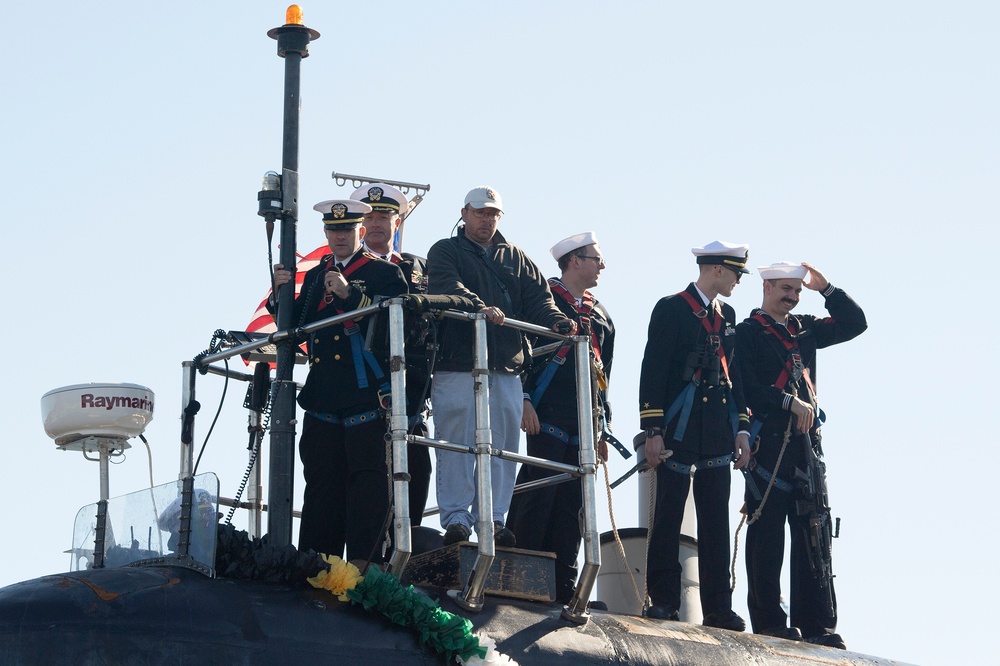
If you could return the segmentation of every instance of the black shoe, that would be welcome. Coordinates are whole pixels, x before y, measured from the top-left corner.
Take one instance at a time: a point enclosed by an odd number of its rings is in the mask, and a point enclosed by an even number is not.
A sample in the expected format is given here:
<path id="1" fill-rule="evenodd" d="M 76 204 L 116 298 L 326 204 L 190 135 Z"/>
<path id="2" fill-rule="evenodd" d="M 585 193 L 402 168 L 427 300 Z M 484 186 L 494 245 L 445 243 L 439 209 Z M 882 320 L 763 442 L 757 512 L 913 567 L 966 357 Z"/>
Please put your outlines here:
<path id="1" fill-rule="evenodd" d="M 496 547 L 513 548 L 516 544 L 516 538 L 514 534 L 510 529 L 506 528 L 501 521 L 494 521 L 494 540 Z"/>
<path id="2" fill-rule="evenodd" d="M 471 534 L 470 528 L 460 523 L 453 523 L 447 527 L 443 540 L 444 546 L 449 546 L 461 542 L 468 541 Z"/>
<path id="3" fill-rule="evenodd" d="M 657 619 L 675 621 L 679 621 L 679 613 L 674 607 L 667 605 L 653 605 L 646 609 L 645 613 L 645 617 L 652 619 Z"/>
<path id="4" fill-rule="evenodd" d="M 713 612 L 705 615 L 702 624 L 706 626 L 741 632 L 745 630 L 746 624 L 743 618 L 730 609 L 725 611 Z"/>
<path id="5" fill-rule="evenodd" d="M 800 631 L 797 627 L 788 627 L 780 626 L 754 632 L 758 634 L 775 637 L 793 641 L 799 641 L 804 640 Z"/>
<path id="6" fill-rule="evenodd" d="M 593 610 L 608 611 L 608 607 L 606 603 L 602 601 L 596 600 L 592 600 L 588 602 L 588 609 Z"/>
<path id="7" fill-rule="evenodd" d="M 843 650 L 846 649 L 846 644 L 841 636 L 836 633 L 829 633 L 805 638 L 806 642 Z"/>

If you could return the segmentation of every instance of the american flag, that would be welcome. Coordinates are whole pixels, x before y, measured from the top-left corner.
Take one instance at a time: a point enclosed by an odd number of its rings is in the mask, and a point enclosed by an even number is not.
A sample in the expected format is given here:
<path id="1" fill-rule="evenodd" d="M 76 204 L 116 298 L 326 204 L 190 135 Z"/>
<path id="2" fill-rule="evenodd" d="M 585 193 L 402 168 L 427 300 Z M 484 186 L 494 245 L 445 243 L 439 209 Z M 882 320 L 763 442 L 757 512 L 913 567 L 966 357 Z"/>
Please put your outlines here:
<path id="1" fill-rule="evenodd" d="M 306 273 L 320 262 L 323 256 L 330 253 L 328 244 L 324 244 L 304 256 L 297 254 L 299 260 L 296 265 L 295 284 L 295 296 L 299 296 Z M 270 288 L 264 298 L 260 303 L 246 329 L 247 332 L 271 333 L 277 330 L 274 320 L 266 307 L 271 292 Z"/>

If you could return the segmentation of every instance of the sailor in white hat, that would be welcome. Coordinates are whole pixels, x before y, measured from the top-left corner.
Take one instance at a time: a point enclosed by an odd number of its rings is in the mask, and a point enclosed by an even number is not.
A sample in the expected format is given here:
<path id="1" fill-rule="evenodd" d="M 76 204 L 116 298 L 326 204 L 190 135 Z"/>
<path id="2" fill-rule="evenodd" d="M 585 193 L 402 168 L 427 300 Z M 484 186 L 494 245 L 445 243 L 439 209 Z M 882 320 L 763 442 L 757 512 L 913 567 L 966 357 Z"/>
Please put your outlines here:
<path id="1" fill-rule="evenodd" d="M 576 371 L 569 343 L 535 360 L 525 377 L 522 428 L 527 434 L 527 455 L 578 466 L 580 457 Z M 590 335 L 599 386 L 597 398 L 606 417 L 611 414 L 607 400 L 607 384 L 614 352 L 614 326 L 607 311 L 590 290 L 596 287 L 605 263 L 595 232 L 587 231 L 570 236 L 553 245 L 551 252 L 561 271 L 561 277 L 547 280 L 555 301 L 562 313 L 577 322 L 580 332 Z M 578 517 L 583 502 L 580 484 L 562 483 L 515 495 L 511 504 L 507 526 L 514 533 L 518 547 L 555 553 L 555 585 L 557 603 L 568 603 L 573 596 L 577 574 L 577 557 L 582 539 Z M 522 465 L 517 477 L 517 484 L 527 483 L 552 476 L 554 472 L 530 465 Z M 600 457 L 607 461 L 607 440 L 602 436 L 597 446 Z M 608 433 L 606 420 L 597 435 Z"/>
<path id="2" fill-rule="evenodd" d="M 602 270 L 607 267 L 595 233 L 591 231 L 587 231 L 567 237 L 554 245 L 549 251 L 562 272 L 562 280 L 549 279 L 550 289 L 554 281 L 569 289 L 577 300 L 598 284 Z M 560 304 L 558 298 L 555 303 Z"/>
<path id="3" fill-rule="evenodd" d="M 781 323 L 785 322 L 789 313 L 797 306 L 803 287 L 819 292 L 826 296 L 832 293 L 829 282 L 818 269 L 806 263 L 782 261 L 766 266 L 757 267 L 763 281 L 764 297 L 762 308 Z"/>
<path id="4" fill-rule="evenodd" d="M 809 272 L 806 264 L 786 261 L 781 261 L 770 265 L 757 267 L 759 273 L 762 279 L 766 280 L 783 279 L 804 279 Z"/>
<path id="5" fill-rule="evenodd" d="M 559 241 L 550 249 L 550 253 L 557 262 L 575 250 L 591 245 L 597 245 L 598 241 L 595 232 L 591 231 L 587 231 L 572 235 Z"/>
<path id="6" fill-rule="evenodd" d="M 704 625 L 739 631 L 745 630 L 745 621 L 732 610 L 729 570 L 729 503 L 732 460 L 740 468 L 749 461 L 749 418 L 743 403 L 738 371 L 733 365 L 735 342 L 735 310 L 717 297 L 729 296 L 747 270 L 748 245 L 715 241 L 691 250 L 699 267 L 699 277 L 680 293 L 659 299 L 651 315 L 640 377 L 640 423 L 644 429 L 646 462 L 656 470 L 656 506 L 647 555 L 647 584 L 652 604 L 646 611 L 647 617 L 675 620 L 679 617 L 682 570 L 678 559 L 681 519 L 692 481 L 697 514 L 700 591 Z"/>
<path id="7" fill-rule="evenodd" d="M 763 282 L 763 305 L 737 326 L 737 348 L 744 394 L 753 416 L 752 432 L 759 434 L 751 464 L 746 469 L 746 513 L 750 516 L 746 546 L 749 616 L 754 632 L 845 649 L 844 639 L 836 633 L 837 613 L 832 577 L 814 574 L 816 562 L 826 562 L 820 569 L 832 571 L 828 548 L 813 545 L 810 529 L 816 526 L 830 537 L 830 515 L 826 498 L 793 492 L 798 471 L 815 469 L 823 480 L 812 485 L 825 487 L 825 467 L 815 468 L 822 456 L 815 386 L 817 349 L 853 339 L 867 328 L 864 312 L 844 291 L 833 286 L 821 272 L 810 264 L 784 261 L 757 268 Z M 791 534 L 791 582 L 790 619 L 783 608 L 780 585 L 786 521 Z M 803 287 L 823 294 L 829 316 L 791 315 L 799 302 Z"/>

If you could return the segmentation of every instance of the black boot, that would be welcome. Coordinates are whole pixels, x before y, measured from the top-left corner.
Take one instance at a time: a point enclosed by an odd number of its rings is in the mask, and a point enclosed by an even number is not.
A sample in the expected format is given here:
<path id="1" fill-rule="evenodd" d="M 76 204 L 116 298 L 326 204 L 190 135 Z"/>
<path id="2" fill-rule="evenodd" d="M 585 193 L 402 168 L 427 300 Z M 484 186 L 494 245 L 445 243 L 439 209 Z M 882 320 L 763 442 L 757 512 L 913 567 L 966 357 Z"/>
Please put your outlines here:
<path id="1" fill-rule="evenodd" d="M 837 633 L 830 632 L 816 636 L 806 637 L 805 641 L 812 643 L 842 650 L 846 649 L 846 644 L 841 636 Z"/>
<path id="2" fill-rule="evenodd" d="M 797 641 L 803 640 L 801 632 L 798 627 L 789 627 L 779 626 L 755 632 L 761 635 L 776 637 L 788 640 Z"/>
<path id="3" fill-rule="evenodd" d="M 646 609 L 645 613 L 645 617 L 653 619 L 657 619 L 675 621 L 679 621 L 679 613 L 673 606 L 667 605 L 653 605 Z"/>
<path id="4" fill-rule="evenodd" d="M 712 612 L 705 615 L 703 621 L 703 626 L 714 627 L 734 631 L 741 632 L 745 630 L 746 624 L 742 617 L 730 609 L 721 611 Z"/>

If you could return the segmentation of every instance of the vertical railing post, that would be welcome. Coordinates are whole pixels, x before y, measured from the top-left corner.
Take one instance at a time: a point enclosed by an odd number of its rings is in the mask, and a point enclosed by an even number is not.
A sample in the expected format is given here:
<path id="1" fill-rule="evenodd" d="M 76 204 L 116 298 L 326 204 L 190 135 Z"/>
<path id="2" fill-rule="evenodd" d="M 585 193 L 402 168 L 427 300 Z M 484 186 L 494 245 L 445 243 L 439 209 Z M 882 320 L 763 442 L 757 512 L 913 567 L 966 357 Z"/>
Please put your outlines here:
<path id="1" fill-rule="evenodd" d="M 589 617 L 587 608 L 600 566 L 600 547 L 596 511 L 596 472 L 597 464 L 595 442 L 593 389 L 590 357 L 591 347 L 589 336 L 576 336 L 574 340 L 576 355 L 576 380 L 577 384 L 580 467 L 583 473 L 580 479 L 583 502 L 584 530 L 583 534 L 585 563 L 582 568 L 573 597 L 561 613 L 563 618 L 579 624 L 586 623 Z"/>
<path id="2" fill-rule="evenodd" d="M 260 538 L 263 534 L 262 527 L 262 513 L 261 509 L 262 501 L 261 468 L 260 462 L 262 442 L 262 433 L 255 432 L 255 440 L 254 447 L 256 451 L 256 456 L 252 450 L 250 455 L 255 458 L 249 474 L 247 489 L 247 501 L 249 505 L 248 532 L 252 538 Z M 256 425 L 260 425 L 260 413 L 254 413 L 258 416 Z"/>
<path id="3" fill-rule="evenodd" d="M 475 350 L 473 374 L 474 381 L 476 429 L 475 434 L 476 466 L 476 490 L 478 501 L 477 527 L 479 544 L 477 557 L 468 581 L 456 602 L 465 609 L 476 612 L 482 609 L 485 584 L 489 570 L 495 557 L 495 549 L 492 516 L 492 482 L 491 478 L 492 442 L 489 407 L 489 388 L 490 378 L 485 315 L 477 313 L 474 317 L 475 325 Z"/>
<path id="4" fill-rule="evenodd" d="M 392 299 L 389 305 L 391 405 L 390 414 L 390 424 L 392 448 L 392 486 L 394 513 L 394 549 L 390 561 L 390 572 L 397 577 L 401 576 L 412 552 L 409 498 L 409 483 L 407 438 L 409 427 L 407 412 L 405 373 L 405 337 L 402 299 Z"/>

